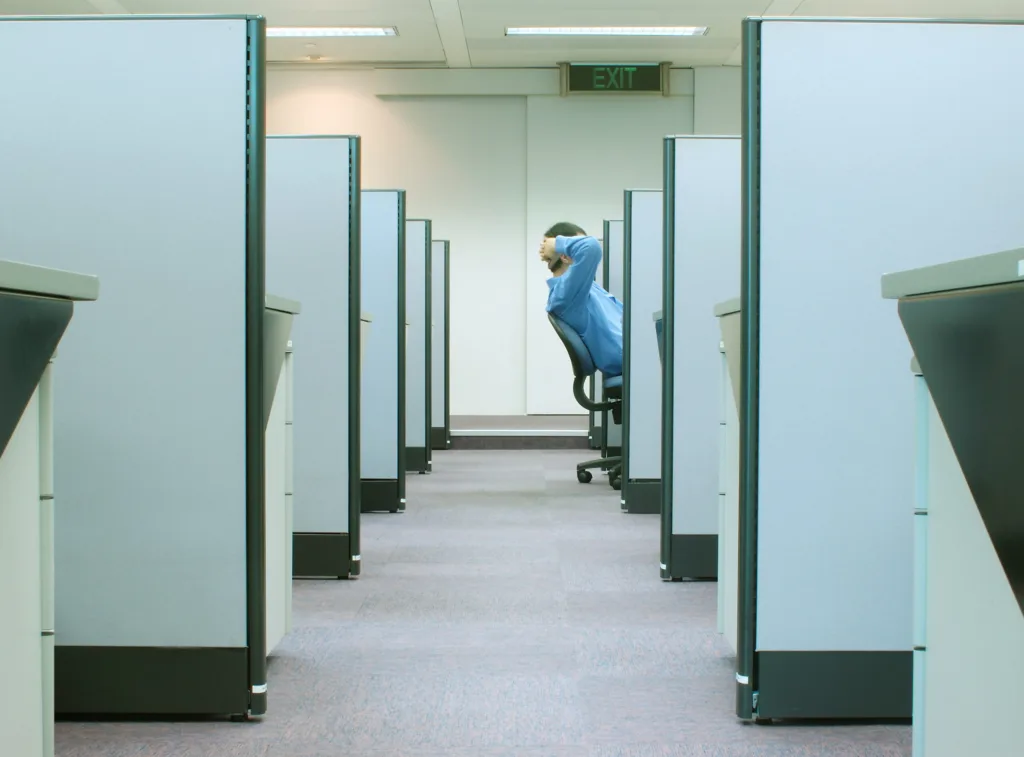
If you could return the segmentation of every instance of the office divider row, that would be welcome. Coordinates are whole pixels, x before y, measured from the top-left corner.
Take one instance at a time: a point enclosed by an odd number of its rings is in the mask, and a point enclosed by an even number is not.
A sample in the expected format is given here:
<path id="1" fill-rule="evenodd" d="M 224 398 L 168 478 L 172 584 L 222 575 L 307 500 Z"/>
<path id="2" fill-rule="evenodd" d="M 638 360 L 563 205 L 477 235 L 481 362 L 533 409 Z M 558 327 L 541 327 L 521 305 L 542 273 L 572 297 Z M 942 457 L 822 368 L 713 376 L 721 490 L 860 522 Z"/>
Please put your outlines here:
<path id="1" fill-rule="evenodd" d="M 602 286 L 620 301 L 624 300 L 623 278 L 624 274 L 624 224 L 622 220 L 604 220 L 603 225 L 604 262 L 602 266 Z M 609 411 L 602 411 L 601 426 L 605 429 L 602 440 L 603 456 L 617 456 L 622 454 L 622 426 L 612 422 Z"/>
<path id="2" fill-rule="evenodd" d="M 434 450 L 443 450 L 449 448 L 451 443 L 449 371 L 450 307 L 449 297 L 450 275 L 450 243 L 446 240 L 433 240 L 431 252 L 431 290 L 430 307 L 431 329 L 431 413 L 430 447 Z"/>

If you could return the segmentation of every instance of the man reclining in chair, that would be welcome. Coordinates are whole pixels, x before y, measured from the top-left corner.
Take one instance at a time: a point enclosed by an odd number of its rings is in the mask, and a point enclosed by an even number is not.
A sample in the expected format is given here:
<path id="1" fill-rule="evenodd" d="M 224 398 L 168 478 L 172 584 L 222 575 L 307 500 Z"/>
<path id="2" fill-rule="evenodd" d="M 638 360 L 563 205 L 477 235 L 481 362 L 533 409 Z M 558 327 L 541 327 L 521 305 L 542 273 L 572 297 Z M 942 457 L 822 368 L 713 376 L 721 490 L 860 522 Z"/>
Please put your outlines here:
<path id="1" fill-rule="evenodd" d="M 623 304 L 595 282 L 595 275 L 603 256 L 599 242 L 574 223 L 560 222 L 551 227 L 545 234 L 538 253 L 553 275 L 548 281 L 549 293 L 546 310 L 562 320 L 576 331 L 590 352 L 597 368 L 607 377 L 622 375 L 623 351 L 622 323 L 623 315 Z"/>

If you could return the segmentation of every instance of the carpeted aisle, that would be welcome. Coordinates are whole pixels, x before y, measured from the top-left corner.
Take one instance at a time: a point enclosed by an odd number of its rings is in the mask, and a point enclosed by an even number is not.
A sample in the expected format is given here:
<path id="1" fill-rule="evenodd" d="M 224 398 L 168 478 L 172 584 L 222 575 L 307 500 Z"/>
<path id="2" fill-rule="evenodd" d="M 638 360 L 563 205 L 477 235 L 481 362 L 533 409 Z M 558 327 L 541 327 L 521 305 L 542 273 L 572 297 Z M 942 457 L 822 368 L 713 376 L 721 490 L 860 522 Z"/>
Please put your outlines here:
<path id="1" fill-rule="evenodd" d="M 693 757 L 899 757 L 911 754 L 908 726 L 750 726 L 733 717 L 733 667 L 724 642 L 715 634 L 715 584 L 665 584 L 658 579 L 658 517 L 622 514 L 617 496 L 600 477 L 587 487 L 576 483 L 573 465 L 581 451 L 470 451 L 435 453 L 434 474 L 409 477 L 407 513 L 364 516 L 363 577 L 349 582 L 296 582 L 295 630 L 270 660 L 269 715 L 258 723 L 58 723 L 57 757 L 142 755 L 166 757 Z"/>

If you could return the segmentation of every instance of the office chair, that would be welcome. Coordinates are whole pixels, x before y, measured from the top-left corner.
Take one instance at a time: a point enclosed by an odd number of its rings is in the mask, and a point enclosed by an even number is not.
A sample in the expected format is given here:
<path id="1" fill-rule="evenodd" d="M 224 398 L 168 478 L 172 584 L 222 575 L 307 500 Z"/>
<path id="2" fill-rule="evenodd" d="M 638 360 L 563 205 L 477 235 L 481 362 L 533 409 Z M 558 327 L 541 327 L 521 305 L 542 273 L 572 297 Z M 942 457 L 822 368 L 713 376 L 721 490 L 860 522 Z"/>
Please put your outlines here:
<path id="1" fill-rule="evenodd" d="M 558 317 L 548 313 L 548 319 L 569 354 L 574 374 L 573 394 L 576 400 L 582 407 L 590 411 L 601 411 L 610 410 L 614 424 L 621 424 L 622 376 L 605 376 L 603 384 L 604 398 L 602 402 L 596 402 L 590 399 L 584 389 L 587 378 L 592 380 L 597 370 L 590 352 L 576 331 Z M 616 490 L 621 490 L 622 459 L 619 455 L 587 461 L 577 464 L 577 477 L 580 483 L 589 483 L 592 479 L 591 469 L 609 470 L 609 484 Z"/>

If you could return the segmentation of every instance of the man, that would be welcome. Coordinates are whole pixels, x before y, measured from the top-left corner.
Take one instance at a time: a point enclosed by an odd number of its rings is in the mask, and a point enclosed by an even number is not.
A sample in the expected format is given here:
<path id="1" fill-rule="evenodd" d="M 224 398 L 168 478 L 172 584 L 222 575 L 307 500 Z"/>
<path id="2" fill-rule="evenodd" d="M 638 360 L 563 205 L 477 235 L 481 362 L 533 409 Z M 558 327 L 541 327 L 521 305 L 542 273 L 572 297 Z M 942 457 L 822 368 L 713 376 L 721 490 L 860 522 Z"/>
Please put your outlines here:
<path id="1" fill-rule="evenodd" d="M 540 257 L 547 265 L 553 276 L 548 280 L 549 294 L 546 309 L 575 330 L 589 350 L 597 368 L 606 376 L 618 376 L 622 374 L 623 352 L 622 330 L 623 304 L 595 282 L 595 275 L 602 258 L 600 243 L 575 224 L 560 222 L 551 227 L 545 234 L 539 250 Z"/>

